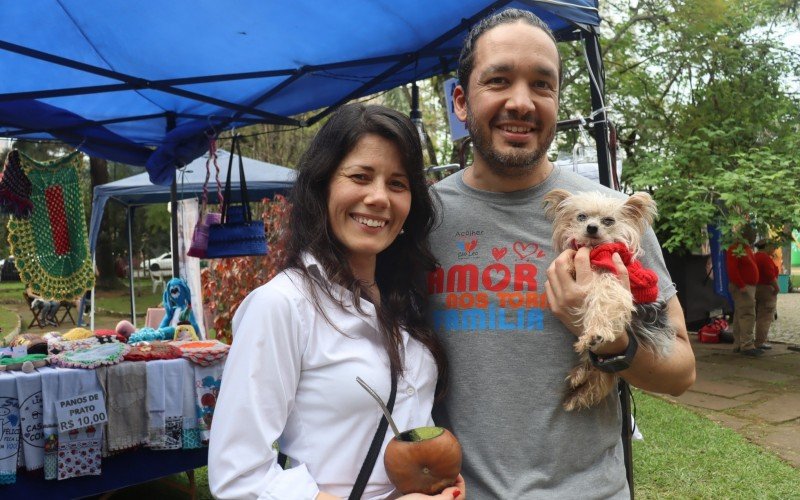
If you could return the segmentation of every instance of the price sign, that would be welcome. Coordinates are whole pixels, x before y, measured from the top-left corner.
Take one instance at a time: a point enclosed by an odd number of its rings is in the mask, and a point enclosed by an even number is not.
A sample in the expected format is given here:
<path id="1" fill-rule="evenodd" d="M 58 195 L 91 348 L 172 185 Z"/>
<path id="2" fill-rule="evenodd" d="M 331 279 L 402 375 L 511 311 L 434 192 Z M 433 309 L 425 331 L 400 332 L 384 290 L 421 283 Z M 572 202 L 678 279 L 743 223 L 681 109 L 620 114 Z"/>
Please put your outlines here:
<path id="1" fill-rule="evenodd" d="M 56 401 L 56 410 L 59 432 L 64 432 L 89 426 L 90 425 L 98 425 L 106 422 L 108 418 L 102 390 Z"/>

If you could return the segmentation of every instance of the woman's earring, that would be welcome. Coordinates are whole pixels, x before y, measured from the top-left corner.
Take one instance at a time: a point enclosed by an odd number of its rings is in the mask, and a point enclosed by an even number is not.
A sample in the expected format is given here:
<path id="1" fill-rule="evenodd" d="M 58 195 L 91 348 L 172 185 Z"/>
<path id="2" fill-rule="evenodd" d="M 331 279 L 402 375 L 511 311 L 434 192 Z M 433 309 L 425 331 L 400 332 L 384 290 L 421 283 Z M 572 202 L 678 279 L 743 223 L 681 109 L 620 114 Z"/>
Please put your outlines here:
<path id="1" fill-rule="evenodd" d="M 398 233 L 401 235 L 403 235 L 405 232 L 404 228 L 401 228 L 401 231 Z"/>

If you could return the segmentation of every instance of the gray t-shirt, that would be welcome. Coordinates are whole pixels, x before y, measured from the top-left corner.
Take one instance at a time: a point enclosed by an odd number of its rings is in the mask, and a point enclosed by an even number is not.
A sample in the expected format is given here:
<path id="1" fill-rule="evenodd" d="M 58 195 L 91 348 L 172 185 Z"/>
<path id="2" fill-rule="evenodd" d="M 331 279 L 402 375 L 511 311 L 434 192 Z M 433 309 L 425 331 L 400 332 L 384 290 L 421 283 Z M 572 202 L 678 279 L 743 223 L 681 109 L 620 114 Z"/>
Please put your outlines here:
<path id="1" fill-rule="evenodd" d="M 625 196 L 566 170 L 556 168 L 542 184 L 519 192 L 493 193 L 470 188 L 463 181 L 463 171 L 452 175 L 432 187 L 441 199 L 441 225 L 431 234 L 431 247 L 441 267 L 429 275 L 428 287 L 431 298 L 432 323 L 447 352 L 450 370 L 447 395 L 435 413 L 438 422 L 452 429 L 464 448 L 463 472 L 471 499 L 588 498 L 629 498 L 621 440 L 621 414 L 616 390 L 600 405 L 589 410 L 566 412 L 562 407 L 568 371 L 580 361 L 572 346 L 576 339 L 548 309 L 545 292 L 546 270 L 556 256 L 551 244 L 552 225 L 544 216 L 542 197 L 555 187 L 573 192 L 602 191 L 621 197 Z M 642 264 L 659 274 L 659 296 L 666 300 L 676 294 L 654 233 L 650 229 L 643 242 Z"/>

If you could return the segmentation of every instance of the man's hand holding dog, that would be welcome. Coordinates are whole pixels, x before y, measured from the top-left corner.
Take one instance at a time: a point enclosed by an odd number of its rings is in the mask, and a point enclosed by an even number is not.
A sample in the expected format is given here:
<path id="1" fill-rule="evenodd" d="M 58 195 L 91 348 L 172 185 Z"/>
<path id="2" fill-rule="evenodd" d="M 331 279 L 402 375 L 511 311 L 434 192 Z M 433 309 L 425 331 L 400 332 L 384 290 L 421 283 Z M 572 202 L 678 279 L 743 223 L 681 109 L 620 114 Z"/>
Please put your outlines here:
<path id="1" fill-rule="evenodd" d="M 576 312 L 586 299 L 588 288 L 593 279 L 593 271 L 590 262 L 590 250 L 587 246 L 578 250 L 568 249 L 561 253 L 551 264 L 547 270 L 547 280 L 545 284 L 547 299 L 553 314 L 578 338 L 583 332 L 580 317 Z M 601 344 L 592 350 L 600 356 L 617 354 L 625 351 L 628 343 L 627 333 L 621 331 L 619 336 L 615 341 Z M 630 290 L 628 271 L 619 256 L 615 253 L 612 258 L 616 268 L 618 278 L 626 289 Z"/>

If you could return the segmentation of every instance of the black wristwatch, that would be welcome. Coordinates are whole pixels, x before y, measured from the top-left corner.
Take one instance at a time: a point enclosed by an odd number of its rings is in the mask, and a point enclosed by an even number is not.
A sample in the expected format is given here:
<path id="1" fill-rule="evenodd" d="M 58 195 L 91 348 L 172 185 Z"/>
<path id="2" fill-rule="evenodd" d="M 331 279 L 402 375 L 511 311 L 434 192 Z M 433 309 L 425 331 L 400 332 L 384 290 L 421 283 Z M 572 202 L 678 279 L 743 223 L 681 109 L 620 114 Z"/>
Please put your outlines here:
<path id="1" fill-rule="evenodd" d="M 589 356 L 593 366 L 602 371 L 610 373 L 615 373 L 629 368 L 638 349 L 638 343 L 636 337 L 628 332 L 628 345 L 624 353 L 617 355 L 602 358 L 593 352 L 589 351 Z"/>

